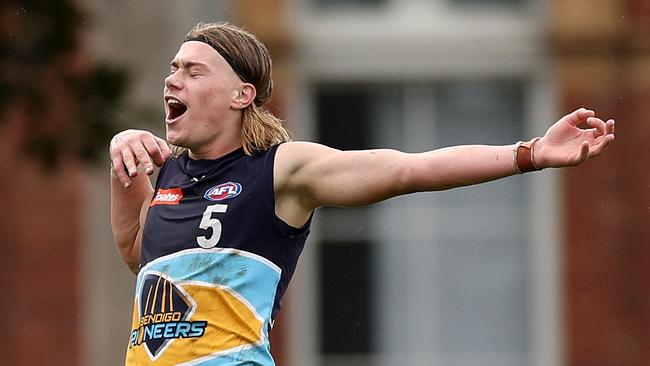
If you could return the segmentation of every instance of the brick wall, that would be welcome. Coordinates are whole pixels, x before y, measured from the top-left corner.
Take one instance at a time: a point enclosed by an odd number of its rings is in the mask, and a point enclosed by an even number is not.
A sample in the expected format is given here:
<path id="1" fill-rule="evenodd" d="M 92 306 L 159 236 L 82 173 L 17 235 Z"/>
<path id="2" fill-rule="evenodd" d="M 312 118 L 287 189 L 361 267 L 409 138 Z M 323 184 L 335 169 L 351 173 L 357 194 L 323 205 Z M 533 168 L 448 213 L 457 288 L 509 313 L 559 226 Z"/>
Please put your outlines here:
<path id="1" fill-rule="evenodd" d="M 566 364 L 574 366 L 607 366 L 621 365 L 638 366 L 650 364 L 650 250 L 650 148 L 647 140 L 650 136 L 650 45 L 647 37 L 650 21 L 650 11 L 643 1 L 600 0 L 597 4 L 587 0 L 555 0 L 551 41 L 558 61 L 556 71 L 561 86 L 563 111 L 582 105 L 591 107 L 604 117 L 615 117 L 617 121 L 617 140 L 605 155 L 580 167 L 567 170 L 564 178 L 565 206 L 565 328 L 567 333 Z"/>
<path id="2" fill-rule="evenodd" d="M 0 336 L 0 365 L 78 365 L 79 313 L 78 255 L 80 229 L 82 224 L 79 215 L 83 184 L 78 168 L 61 161 L 62 169 L 56 173 L 43 171 L 38 165 L 20 156 L 15 142 L 21 127 L 20 118 L 4 118 L 4 124 L 0 130 L 0 191 L 2 195 L 2 208 L 0 212 L 0 323 L 4 325 Z"/>

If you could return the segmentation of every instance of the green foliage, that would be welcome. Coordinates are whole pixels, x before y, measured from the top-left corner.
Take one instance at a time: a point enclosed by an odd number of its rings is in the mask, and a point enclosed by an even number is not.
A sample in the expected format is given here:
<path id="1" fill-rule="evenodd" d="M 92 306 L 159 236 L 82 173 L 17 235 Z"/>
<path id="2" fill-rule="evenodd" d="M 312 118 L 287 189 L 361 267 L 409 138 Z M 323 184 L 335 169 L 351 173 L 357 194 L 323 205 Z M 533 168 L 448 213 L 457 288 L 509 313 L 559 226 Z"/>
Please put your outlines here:
<path id="1" fill-rule="evenodd" d="M 84 16 L 73 0 L 4 0 L 0 6 L 0 67 L 4 71 L 0 75 L 0 124 L 7 123 L 8 116 L 20 115 L 20 128 L 25 130 L 20 146 L 28 153 L 48 167 L 55 167 L 60 159 L 70 157 L 87 162 L 94 162 L 106 153 L 107 143 L 118 127 L 123 96 L 127 86 L 127 74 L 124 69 L 104 64 L 92 63 L 80 47 L 79 36 L 82 30 Z"/>
<path id="2" fill-rule="evenodd" d="M 112 68 L 106 65 L 101 65 L 93 70 L 92 74 L 82 80 L 75 80 L 77 96 L 80 104 L 82 122 L 80 125 L 82 138 L 77 151 L 78 156 L 85 161 L 95 161 L 108 152 L 106 148 L 108 139 L 116 133 L 118 122 L 122 119 L 118 114 L 118 103 L 126 88 L 127 74 L 122 70 Z"/>

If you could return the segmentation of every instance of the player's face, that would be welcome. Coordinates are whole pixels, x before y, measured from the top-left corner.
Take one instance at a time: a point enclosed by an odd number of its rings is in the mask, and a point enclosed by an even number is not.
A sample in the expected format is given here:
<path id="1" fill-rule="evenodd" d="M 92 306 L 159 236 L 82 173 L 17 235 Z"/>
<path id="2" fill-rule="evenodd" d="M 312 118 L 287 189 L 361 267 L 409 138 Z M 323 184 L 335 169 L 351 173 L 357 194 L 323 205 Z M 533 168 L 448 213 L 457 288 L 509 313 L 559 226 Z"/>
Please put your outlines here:
<path id="1" fill-rule="evenodd" d="M 237 120 L 239 111 L 230 107 L 236 95 L 241 81 L 226 61 L 210 46 L 202 42 L 190 41 L 182 44 L 178 52 L 171 63 L 171 74 L 165 79 L 164 88 L 164 103 L 166 118 L 167 139 L 169 143 L 179 146 L 188 148 L 194 152 L 204 151 L 217 141 L 220 134 L 224 135 L 223 128 L 233 128 L 231 121 Z"/>

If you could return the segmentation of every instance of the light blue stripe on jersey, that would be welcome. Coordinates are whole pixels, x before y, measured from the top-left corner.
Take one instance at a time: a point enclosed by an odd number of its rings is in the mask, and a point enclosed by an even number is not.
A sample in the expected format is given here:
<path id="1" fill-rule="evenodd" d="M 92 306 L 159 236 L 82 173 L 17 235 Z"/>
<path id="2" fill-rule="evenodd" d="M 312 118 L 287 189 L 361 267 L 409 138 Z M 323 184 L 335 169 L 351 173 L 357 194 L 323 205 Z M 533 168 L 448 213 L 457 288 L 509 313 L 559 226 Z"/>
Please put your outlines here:
<path id="1" fill-rule="evenodd" d="M 212 249 L 189 249 L 159 258 L 149 263 L 140 270 L 136 285 L 136 294 L 140 294 L 143 276 L 150 270 L 167 274 L 173 282 L 199 281 L 219 286 L 225 286 L 231 288 L 243 297 L 256 311 L 258 315 L 262 317 L 268 326 L 275 298 L 276 289 L 280 279 L 280 269 L 268 260 L 254 254 L 239 250 L 227 248 L 214 248 Z"/>
<path id="2" fill-rule="evenodd" d="M 243 350 L 231 353 L 227 355 L 209 359 L 202 361 L 192 361 L 188 363 L 181 364 L 181 366 L 276 366 L 268 350 L 268 346 L 260 346 L 258 347 L 248 348 Z"/>

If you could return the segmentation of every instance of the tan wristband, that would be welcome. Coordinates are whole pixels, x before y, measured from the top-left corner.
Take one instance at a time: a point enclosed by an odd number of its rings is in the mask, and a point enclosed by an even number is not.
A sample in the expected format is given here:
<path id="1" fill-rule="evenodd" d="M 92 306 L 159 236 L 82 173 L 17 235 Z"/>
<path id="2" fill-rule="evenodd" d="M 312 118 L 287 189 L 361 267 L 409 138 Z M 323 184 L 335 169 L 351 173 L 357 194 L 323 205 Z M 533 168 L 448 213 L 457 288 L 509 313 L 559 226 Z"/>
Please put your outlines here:
<path id="1" fill-rule="evenodd" d="M 535 160 L 534 153 L 534 146 L 536 142 L 541 138 L 537 137 L 527 142 L 520 141 L 516 144 L 513 152 L 514 154 L 513 158 L 516 171 L 520 174 L 533 171 L 537 171 L 541 170 L 537 165 Z"/>

